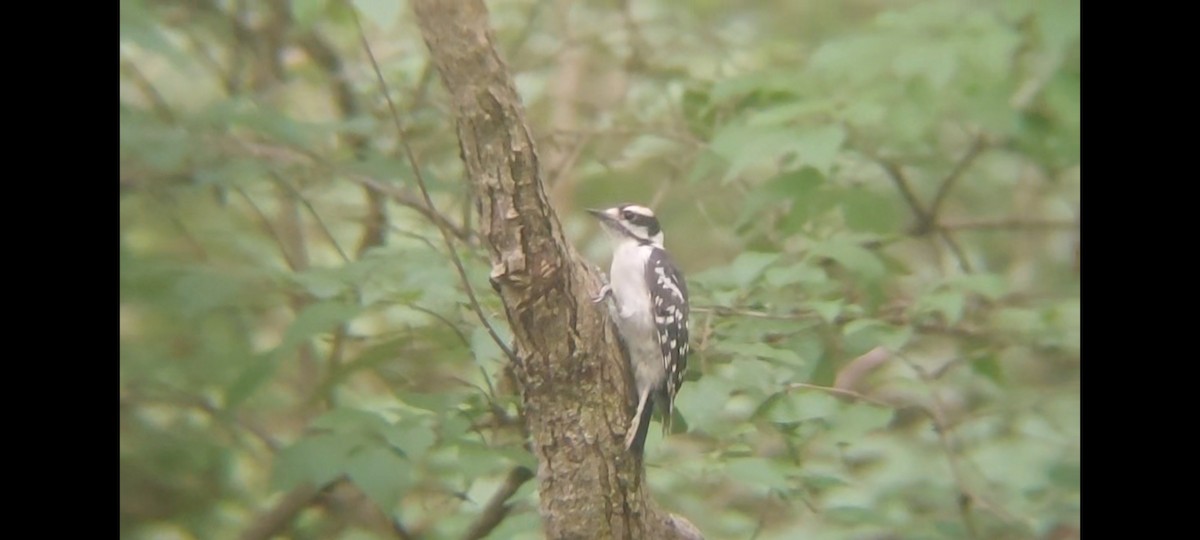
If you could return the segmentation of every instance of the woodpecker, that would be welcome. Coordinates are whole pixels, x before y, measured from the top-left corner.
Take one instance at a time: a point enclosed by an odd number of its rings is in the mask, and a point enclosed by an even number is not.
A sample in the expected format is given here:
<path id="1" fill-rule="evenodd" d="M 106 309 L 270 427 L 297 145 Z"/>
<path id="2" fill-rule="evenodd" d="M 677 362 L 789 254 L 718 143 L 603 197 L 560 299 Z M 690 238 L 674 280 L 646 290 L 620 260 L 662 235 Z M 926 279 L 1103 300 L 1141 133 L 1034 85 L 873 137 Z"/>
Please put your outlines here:
<path id="1" fill-rule="evenodd" d="M 689 348 L 689 310 L 687 286 L 683 276 L 664 248 L 664 236 L 655 214 L 645 207 L 629 203 L 602 210 L 587 210 L 600 221 L 614 247 L 609 281 L 593 300 L 598 303 L 610 297 L 615 305 L 610 311 L 628 351 L 637 393 L 637 409 L 625 436 L 625 448 L 638 454 L 642 452 L 652 413 L 656 404 L 660 409 L 665 435 L 670 429 L 674 400 L 683 380 Z"/>

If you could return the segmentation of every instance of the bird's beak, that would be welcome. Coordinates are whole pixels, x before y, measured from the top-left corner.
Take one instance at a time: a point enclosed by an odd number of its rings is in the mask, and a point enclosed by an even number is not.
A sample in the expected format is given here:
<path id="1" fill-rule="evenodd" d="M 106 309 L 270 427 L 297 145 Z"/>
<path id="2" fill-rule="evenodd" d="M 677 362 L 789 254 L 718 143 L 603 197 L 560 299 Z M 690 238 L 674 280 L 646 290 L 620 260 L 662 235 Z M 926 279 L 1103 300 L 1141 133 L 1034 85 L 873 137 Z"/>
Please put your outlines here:
<path id="1" fill-rule="evenodd" d="M 591 214 L 598 219 L 603 223 L 609 223 L 615 220 L 610 213 L 605 210 L 595 209 L 586 209 L 587 212 Z"/>

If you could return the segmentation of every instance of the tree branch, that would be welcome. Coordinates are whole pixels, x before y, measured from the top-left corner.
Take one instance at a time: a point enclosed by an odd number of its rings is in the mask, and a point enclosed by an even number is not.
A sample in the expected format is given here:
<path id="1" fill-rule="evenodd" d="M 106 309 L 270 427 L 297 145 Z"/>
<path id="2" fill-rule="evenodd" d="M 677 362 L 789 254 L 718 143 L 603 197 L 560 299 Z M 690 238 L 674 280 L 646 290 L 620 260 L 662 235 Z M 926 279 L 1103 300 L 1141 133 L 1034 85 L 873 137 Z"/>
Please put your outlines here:
<path id="1" fill-rule="evenodd" d="M 295 518 L 299 513 L 315 501 L 322 491 L 330 486 L 318 488 L 310 484 L 304 484 L 291 490 L 271 509 L 259 515 L 243 533 L 239 536 L 239 540 L 268 540 L 283 531 Z"/>
<path id="2" fill-rule="evenodd" d="M 521 392 L 531 448 L 539 463 L 540 512 L 547 538 L 699 538 L 699 533 L 687 521 L 659 510 L 650 500 L 641 461 L 623 449 L 622 438 L 632 412 L 627 369 L 605 309 L 588 301 L 601 284 L 594 270 L 583 262 L 565 238 L 558 219 L 545 194 L 538 157 L 524 113 L 507 68 L 497 53 L 482 0 L 417 0 L 413 2 L 419 26 L 453 104 L 462 159 L 474 190 L 480 235 L 492 261 L 491 281 L 501 298 L 522 360 L 512 363 Z"/>
<path id="3" fill-rule="evenodd" d="M 302 269 L 300 263 L 292 254 L 288 249 L 288 245 L 277 229 L 273 226 L 271 221 L 249 195 L 240 187 L 234 187 L 234 191 L 240 195 L 246 202 L 257 218 L 260 228 L 272 238 L 280 250 L 281 255 L 289 270 L 296 272 Z"/>
<path id="4" fill-rule="evenodd" d="M 975 158 L 979 156 L 986 147 L 986 139 L 982 134 L 974 137 L 970 146 L 967 151 L 941 183 L 928 212 L 930 222 L 936 222 L 941 207 L 952 186 L 963 174 Z"/>
<path id="5" fill-rule="evenodd" d="M 869 154 L 867 155 L 881 166 L 893 182 L 912 211 L 916 219 L 916 223 L 913 229 L 913 234 L 920 235 L 927 230 L 930 224 L 930 215 L 918 199 L 899 165 L 880 156 Z"/>
<path id="6" fill-rule="evenodd" d="M 400 142 L 415 178 L 426 208 L 432 213 L 437 213 L 416 157 L 408 140 L 408 135 L 393 101 L 387 89 L 386 82 L 367 40 L 356 10 L 351 10 L 361 41 L 377 79 L 395 125 Z M 494 328 L 483 312 L 452 240 L 450 231 L 440 222 L 435 221 L 451 259 L 467 295 L 471 306 L 479 321 L 499 348 L 511 360 L 515 362 L 519 359 Z"/>
<path id="7" fill-rule="evenodd" d="M 1000 231 L 1017 230 L 1063 230 L 1076 229 L 1080 226 L 1077 221 L 1048 219 L 993 218 L 979 218 L 939 224 L 939 228 L 952 231 L 973 230 L 996 230 Z"/>
<path id="8" fill-rule="evenodd" d="M 522 485 L 534 476 L 532 471 L 525 467 L 519 466 L 511 469 L 506 479 L 489 501 L 480 515 L 471 525 L 463 536 L 463 540 L 479 540 L 485 538 L 507 515 L 511 508 L 506 502 Z"/>
<path id="9" fill-rule="evenodd" d="M 170 123 L 174 122 L 175 118 L 172 110 L 161 94 L 156 88 L 133 62 L 122 55 L 120 66 L 121 73 L 129 76 L 131 80 L 148 101 L 154 114 L 164 121 Z"/>
<path id="10" fill-rule="evenodd" d="M 392 185 L 368 177 L 356 176 L 349 176 L 350 180 L 360 184 L 370 191 L 387 197 L 397 204 L 412 209 L 420 214 L 436 226 L 448 231 L 455 238 L 465 244 L 470 244 L 470 232 L 452 222 L 444 215 L 432 208 L 428 207 L 417 197 Z"/>
<path id="11" fill-rule="evenodd" d="M 951 438 L 951 427 L 947 418 L 946 408 L 933 383 L 934 378 L 922 367 L 902 354 L 897 356 L 912 369 L 929 391 L 930 404 L 921 408 L 932 422 L 940 446 L 946 458 L 953 479 L 959 490 L 957 501 L 960 516 L 971 539 L 980 538 L 971 509 L 974 505 L 991 512 L 1008 523 L 1021 522 L 1004 508 L 973 489 L 962 471 L 962 465 L 955 445 Z"/>

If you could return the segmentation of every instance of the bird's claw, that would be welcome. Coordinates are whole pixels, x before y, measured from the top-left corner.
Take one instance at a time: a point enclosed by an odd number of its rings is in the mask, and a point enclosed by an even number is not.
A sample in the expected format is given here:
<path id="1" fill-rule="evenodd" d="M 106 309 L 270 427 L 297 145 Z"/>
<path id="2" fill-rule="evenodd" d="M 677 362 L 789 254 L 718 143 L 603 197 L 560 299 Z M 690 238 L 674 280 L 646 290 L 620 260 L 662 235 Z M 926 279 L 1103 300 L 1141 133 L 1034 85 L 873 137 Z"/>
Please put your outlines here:
<path id="1" fill-rule="evenodd" d="M 592 303 L 600 303 L 607 299 L 612 293 L 611 285 L 605 284 L 601 288 L 597 295 L 592 297 Z"/>

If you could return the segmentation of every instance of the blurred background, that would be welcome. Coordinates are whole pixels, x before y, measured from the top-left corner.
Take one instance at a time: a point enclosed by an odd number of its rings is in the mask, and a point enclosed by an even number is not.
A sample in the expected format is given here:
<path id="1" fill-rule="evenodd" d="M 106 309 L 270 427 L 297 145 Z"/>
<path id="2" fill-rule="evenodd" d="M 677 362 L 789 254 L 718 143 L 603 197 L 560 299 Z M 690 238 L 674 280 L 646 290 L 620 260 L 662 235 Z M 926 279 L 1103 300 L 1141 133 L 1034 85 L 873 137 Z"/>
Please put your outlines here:
<path id="1" fill-rule="evenodd" d="M 592 263 L 607 269 L 608 244 L 583 208 L 635 201 L 655 208 L 692 291 L 692 357 L 673 436 L 651 429 L 645 466 L 655 498 L 715 539 L 1079 538 L 1079 381 L 1080 3 L 1067 0 L 638 1 L 495 0 L 487 3 L 500 52 L 510 66 L 537 142 L 546 189 L 569 238 Z M 447 226 L 492 324 L 507 333 L 503 312 L 487 281 L 490 265 L 477 237 L 449 104 L 407 3 L 390 0 L 122 0 L 120 6 L 120 525 L 122 539 L 248 538 L 462 538 L 513 469 L 537 465 L 523 446 L 519 401 L 500 354 L 472 314 L 435 223 Z M 404 122 L 437 209 L 425 208 L 355 24 L 355 11 Z M 521 485 L 491 538 L 541 539 L 535 480 Z"/>

